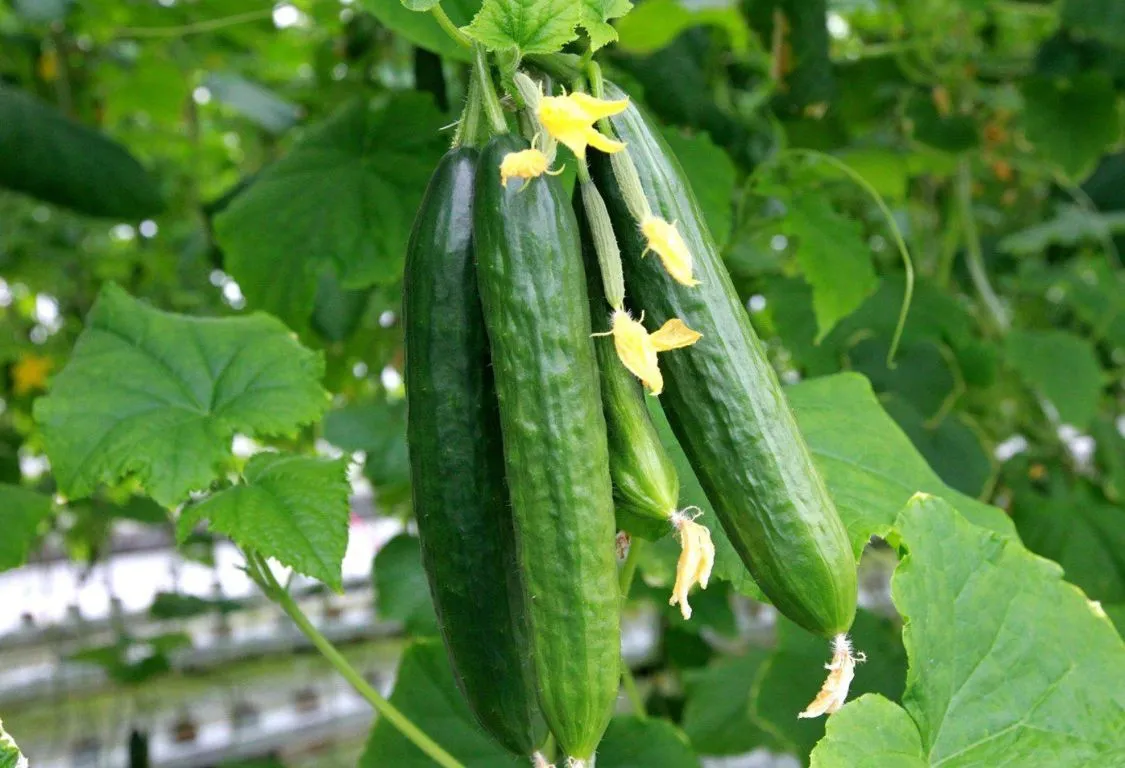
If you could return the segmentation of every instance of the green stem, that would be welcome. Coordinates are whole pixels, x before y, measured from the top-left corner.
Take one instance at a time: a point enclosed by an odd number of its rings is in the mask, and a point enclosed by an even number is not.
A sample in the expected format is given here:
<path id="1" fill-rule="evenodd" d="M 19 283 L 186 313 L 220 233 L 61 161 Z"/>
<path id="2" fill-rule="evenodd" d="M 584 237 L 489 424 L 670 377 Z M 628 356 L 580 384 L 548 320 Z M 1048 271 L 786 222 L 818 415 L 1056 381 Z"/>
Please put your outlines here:
<path id="1" fill-rule="evenodd" d="M 599 64 L 595 61 L 591 60 L 586 64 L 586 74 L 589 85 L 591 95 L 599 99 L 604 99 L 605 95 L 604 78 Z M 612 137 L 615 135 L 609 118 L 603 118 L 599 120 L 598 125 L 601 131 L 608 136 Z"/>
<path id="2" fill-rule="evenodd" d="M 467 48 L 471 48 L 473 44 L 472 39 L 458 28 L 452 21 L 442 8 L 439 3 L 429 10 L 439 25 L 454 42 L 460 46 Z"/>
<path id="3" fill-rule="evenodd" d="M 259 553 L 247 551 L 246 556 L 249 573 L 269 597 L 277 603 L 342 677 L 387 720 L 418 748 L 443 768 L 465 768 L 462 764 L 419 729 L 412 721 L 380 694 L 358 673 L 328 639 L 319 632 L 290 595 L 277 581 L 265 560 Z"/>
<path id="4" fill-rule="evenodd" d="M 867 193 L 879 208 L 886 221 L 903 262 L 905 274 L 905 289 L 898 319 L 887 358 L 887 364 L 890 369 L 895 367 L 893 360 L 901 341 L 914 292 L 915 273 L 912 259 L 901 231 L 890 209 L 877 190 L 861 175 L 840 159 L 832 155 L 814 150 L 794 148 L 784 150 L 785 154 L 809 157 L 823 160 L 842 172 Z"/>
<path id="5" fill-rule="evenodd" d="M 478 85 L 482 104 L 494 134 L 502 135 L 508 133 L 508 125 L 493 83 L 486 52 L 483 46 L 474 45 L 473 75 Z"/>
<path id="6" fill-rule="evenodd" d="M 980 238 L 972 208 L 972 177 L 968 158 L 959 163 L 956 190 L 959 216 L 965 241 L 966 262 L 972 281 L 1001 336 L 1009 330 L 1009 321 L 1002 303 L 989 282 L 984 262 Z"/>
<path id="7" fill-rule="evenodd" d="M 465 145 L 472 146 L 476 144 L 479 134 L 481 113 L 482 109 L 479 85 L 475 77 L 471 77 L 468 86 L 465 106 L 462 112 L 454 138 L 453 146 L 457 147 Z"/>
<path id="8" fill-rule="evenodd" d="M 557 54 L 536 54 L 530 55 L 525 59 L 538 69 L 557 80 L 569 83 L 582 76 L 582 70 L 579 57 L 572 54 L 555 53 Z"/>
<path id="9" fill-rule="evenodd" d="M 647 717 L 647 713 L 643 699 L 641 696 L 634 677 L 631 671 L 622 659 L 621 665 L 622 675 L 622 684 L 627 697 L 633 709 L 635 715 L 643 719 Z"/>
<path id="10" fill-rule="evenodd" d="M 633 582 L 641 551 L 644 540 L 634 536 L 631 539 L 629 550 L 625 560 L 619 572 L 619 588 L 622 604 L 627 600 Z"/>

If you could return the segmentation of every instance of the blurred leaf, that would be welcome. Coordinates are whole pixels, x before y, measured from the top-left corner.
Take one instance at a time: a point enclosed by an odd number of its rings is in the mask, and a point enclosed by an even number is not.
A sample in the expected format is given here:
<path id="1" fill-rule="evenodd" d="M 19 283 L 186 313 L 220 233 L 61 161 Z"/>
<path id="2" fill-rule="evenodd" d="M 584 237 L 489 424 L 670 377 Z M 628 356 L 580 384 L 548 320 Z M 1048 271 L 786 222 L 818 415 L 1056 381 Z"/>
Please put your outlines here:
<path id="1" fill-rule="evenodd" d="M 1061 18 L 1063 24 L 1086 35 L 1097 38 L 1120 48 L 1125 38 L 1125 7 L 1115 0 L 1063 0 Z"/>
<path id="2" fill-rule="evenodd" d="M 829 54 L 829 38 L 826 20 L 828 9 L 828 0 L 778 0 L 772 22 L 776 23 L 780 16 L 785 21 L 780 36 L 782 41 L 779 84 L 774 103 L 780 114 L 804 115 L 808 108 L 826 104 L 834 98 L 836 90 L 832 64 Z M 771 40 L 779 32 L 771 26 Z"/>
<path id="3" fill-rule="evenodd" d="M 401 0 L 402 4 L 411 11 L 420 12 L 430 11 L 434 7 L 440 5 L 441 0 Z"/>
<path id="4" fill-rule="evenodd" d="M 972 149 L 978 145 L 977 126 L 970 117 L 959 114 L 940 114 L 929 94 L 915 93 L 909 101 L 907 108 L 907 116 L 911 122 L 913 136 L 916 140 L 935 149 L 951 153 L 960 153 Z"/>
<path id="5" fill-rule="evenodd" d="M 231 440 L 236 432 L 257 436 L 288 434 L 319 417 L 328 401 L 319 384 L 324 365 L 318 356 L 300 346 L 277 320 L 263 315 L 219 319 L 190 317 L 163 312 L 131 297 L 113 283 L 102 290 L 66 367 L 54 377 L 50 393 L 36 402 L 35 413 L 60 490 L 72 499 L 89 495 L 102 483 L 111 484 L 128 475 L 136 478 L 151 497 L 169 509 L 183 502 L 191 491 L 208 487 L 218 474 L 218 467 L 231 456 Z"/>
<path id="6" fill-rule="evenodd" d="M 1069 79 L 1029 76 L 1022 81 L 1021 90 L 1025 102 L 1024 121 L 1027 138 L 1044 157 L 1058 167 L 1071 179 L 1080 180 L 1088 176 L 1107 147 L 1119 138 L 1121 130 L 1112 80 L 1105 72 L 1090 71 Z"/>
<path id="7" fill-rule="evenodd" d="M 134 220 L 152 216 L 162 211 L 164 204 L 155 180 L 125 148 L 96 131 L 73 121 L 25 92 L 6 86 L 0 86 L 0 185 L 88 215 Z"/>
<path id="8" fill-rule="evenodd" d="M 338 591 L 342 590 L 342 565 L 348 538 L 350 485 L 347 481 L 347 461 L 261 452 L 252 457 L 243 471 L 243 483 L 215 494 L 200 503 L 185 507 L 177 522 L 177 538 L 182 541 L 200 520 L 207 519 L 209 530 L 230 536 L 240 547 L 258 552 L 298 571 L 321 581 Z"/>
<path id="9" fill-rule="evenodd" d="M 972 497 L 979 497 L 994 472 L 990 456 L 982 445 L 979 435 L 955 414 L 948 414 L 936 425 L 929 424 L 914 406 L 897 397 L 885 399 L 883 406 L 942 480 L 955 489 Z"/>
<path id="10" fill-rule="evenodd" d="M 570 0 L 484 0 L 481 9 L 464 31 L 489 50 L 502 52 L 514 49 L 521 55 L 540 53 L 545 54 L 557 52 L 576 37 L 575 29 L 585 8 L 583 3 Z"/>
<path id="11" fill-rule="evenodd" d="M 243 606 L 237 601 L 226 599 L 207 599 L 187 594 L 161 591 L 156 594 L 149 609 L 149 616 L 154 619 L 160 620 L 190 618 L 215 613 L 225 614 L 240 610 Z"/>
<path id="12" fill-rule="evenodd" d="M 408 635 L 415 636 L 437 636 L 438 624 L 422 562 L 418 537 L 400 533 L 379 550 L 374 559 L 373 570 L 377 615 L 383 619 L 402 622 Z"/>
<path id="13" fill-rule="evenodd" d="M 684 676 L 687 699 L 681 725 L 698 754 L 719 756 L 744 754 L 762 746 L 772 746 L 774 739 L 754 723 L 750 716 L 750 693 L 759 668 L 769 655 L 764 649 L 751 648 L 743 655 L 722 658 L 704 668 L 687 671 Z"/>
<path id="14" fill-rule="evenodd" d="M 266 130 L 276 134 L 282 133 L 294 125 L 301 118 L 302 111 L 300 107 L 285 100 L 269 89 L 248 80 L 237 74 L 228 72 L 215 72 L 207 75 L 203 83 L 210 91 L 215 100 L 230 107 Z"/>
<path id="15" fill-rule="evenodd" d="M 1086 429 L 1097 412 L 1102 386 L 1102 373 L 1094 347 L 1088 339 L 1061 330 L 1037 331 L 1015 329 L 1007 337 L 1006 349 L 1008 361 L 1030 387 L 1038 391 L 1052 403 L 1063 422 L 1082 430 Z"/>
<path id="16" fill-rule="evenodd" d="M 336 275 L 329 272 L 321 275 L 318 283 L 311 323 L 312 328 L 325 339 L 331 342 L 345 341 L 355 332 L 362 320 L 370 299 L 371 289 L 347 290 L 342 287 Z"/>
<path id="17" fill-rule="evenodd" d="M 664 48 L 685 30 L 697 26 L 714 26 L 725 30 L 730 40 L 731 48 L 737 53 L 747 53 L 750 43 L 749 31 L 736 2 L 721 2 L 716 4 L 688 6 L 678 0 L 646 0 L 617 23 L 618 47 L 631 53 L 640 54 L 649 54 Z"/>
<path id="18" fill-rule="evenodd" d="M 32 22 L 41 23 L 58 21 L 64 18 L 74 0 L 14 0 L 13 5 L 17 13 Z"/>
<path id="19" fill-rule="evenodd" d="M 373 15 L 389 29 L 415 45 L 446 57 L 462 61 L 469 61 L 471 57 L 470 51 L 456 43 L 438 24 L 431 14 L 417 12 L 404 7 L 402 0 L 358 0 L 357 5 Z M 442 0 L 441 6 L 457 26 L 467 25 L 482 5 L 480 0 Z"/>
<path id="20" fill-rule="evenodd" d="M 319 274 L 331 268 L 344 288 L 352 289 L 399 280 L 411 223 L 431 169 L 440 155 L 445 140 L 438 132 L 442 119 L 427 95 L 402 93 L 370 103 L 356 101 L 309 130 L 288 155 L 265 169 L 214 221 L 216 237 L 224 252 L 226 268 L 239 284 L 251 306 L 268 310 L 299 330 L 304 327 L 313 308 Z"/>
<path id="21" fill-rule="evenodd" d="M 867 694 L 851 702 L 827 721 L 825 738 L 817 744 L 811 755 L 811 768 L 852 768 L 863 765 L 879 766 L 879 768 L 927 768 L 932 765 L 925 757 L 920 735 L 909 715 L 902 708 L 878 694 Z"/>
<path id="22" fill-rule="evenodd" d="M 999 242 L 997 249 L 1018 256 L 1025 256 L 1043 252 L 1051 245 L 1072 247 L 1089 242 L 1100 245 L 1104 239 L 1125 233 L 1125 212 L 1102 213 L 1089 211 L 1074 205 L 1060 205 L 1054 218 L 1008 235 Z"/>
<path id="23" fill-rule="evenodd" d="M 455 683 L 445 650 L 438 640 L 415 640 L 406 648 L 399 667 L 395 688 L 390 700 L 402 713 L 468 768 L 493 768 L 526 766 L 527 758 L 510 755 L 490 738 L 476 723 Z M 434 762 L 411 744 L 386 718 L 377 718 L 358 764 L 360 768 L 432 768 Z"/>
<path id="24" fill-rule="evenodd" d="M 377 487 L 401 485 L 409 483 L 409 461 L 406 443 L 406 420 L 405 405 L 402 400 L 391 403 L 386 402 L 354 404 L 328 412 L 324 420 L 324 439 L 347 452 L 363 451 L 366 455 L 365 472 Z"/>
<path id="25" fill-rule="evenodd" d="M 144 639 L 122 638 L 112 644 L 82 649 L 68 657 L 70 661 L 92 664 L 101 667 L 109 678 L 117 683 L 130 686 L 137 686 L 172 671 L 169 654 L 182 648 L 189 648 L 193 645 L 189 635 L 177 631 Z"/>
<path id="26" fill-rule="evenodd" d="M 798 719 L 797 714 L 805 709 L 820 689 L 826 674 L 824 666 L 831 658 L 830 644 L 825 639 L 806 632 L 784 618 L 779 618 L 777 647 L 759 670 L 752 692 L 751 717 L 761 727 L 781 740 L 799 755 L 808 755 L 825 730 L 825 718 Z M 901 696 L 906 676 L 906 660 L 897 625 L 861 609 L 850 632 L 855 650 L 866 654 L 867 662 L 857 667 L 850 695 L 857 696 L 867 693 L 877 693 L 896 700 Z"/>
<path id="27" fill-rule="evenodd" d="M 0 537 L 0 572 L 18 567 L 25 563 L 30 553 L 32 545 L 38 538 L 40 524 L 52 511 L 52 497 L 16 485 L 0 484 L 0 529 L 4 532 Z"/>
<path id="28" fill-rule="evenodd" d="M 633 6 L 631 0 L 582 0 L 579 21 L 579 25 L 586 31 L 591 43 L 591 50 L 595 51 L 604 46 L 618 39 L 618 33 L 608 22 L 613 19 L 619 18 L 629 13 Z"/>
<path id="29" fill-rule="evenodd" d="M 910 174 L 906 155 L 886 148 L 872 147 L 850 149 L 839 154 L 839 158 L 871 185 L 879 195 L 892 201 L 905 199 L 907 195 L 907 185 Z"/>
<path id="30" fill-rule="evenodd" d="M 855 311 L 878 287 L 870 250 L 863 239 L 858 222 L 843 217 L 832 208 L 829 199 L 822 194 L 804 194 L 788 199 L 786 216 L 781 220 L 781 229 L 786 235 L 797 238 L 797 257 L 805 279 L 813 287 L 813 302 L 818 328 L 816 340 L 820 341 L 843 318 Z"/>
<path id="31" fill-rule="evenodd" d="M 716 243 L 721 247 L 729 239 L 733 215 L 732 211 L 735 177 L 735 168 L 726 152 L 715 145 L 707 134 L 701 133 L 690 136 L 671 128 L 663 130 L 663 136 L 684 170 L 700 205 L 707 223 Z"/>
<path id="32" fill-rule="evenodd" d="M 1092 434 L 1096 441 L 1096 455 L 1103 474 L 1102 480 L 1104 493 L 1109 500 L 1119 504 L 1125 503 L 1125 438 L 1111 419 L 1100 416 L 1093 425 Z"/>
<path id="33" fill-rule="evenodd" d="M 657 718 L 642 718 L 626 715 L 619 715 L 613 718 L 597 751 L 597 765 L 603 768 L 636 768 L 641 765 L 650 768 L 700 768 L 699 760 L 691 750 L 685 735 L 671 723 Z"/>
<path id="34" fill-rule="evenodd" d="M 873 337 L 862 341 L 849 351 L 849 359 L 854 369 L 868 377 L 875 391 L 881 395 L 892 394 L 900 397 L 914 407 L 923 418 L 930 418 L 940 411 L 954 390 L 956 382 L 950 363 L 940 346 L 928 341 L 911 343 L 900 348 L 893 368 L 887 367 L 887 355 L 891 344 L 885 338 Z"/>

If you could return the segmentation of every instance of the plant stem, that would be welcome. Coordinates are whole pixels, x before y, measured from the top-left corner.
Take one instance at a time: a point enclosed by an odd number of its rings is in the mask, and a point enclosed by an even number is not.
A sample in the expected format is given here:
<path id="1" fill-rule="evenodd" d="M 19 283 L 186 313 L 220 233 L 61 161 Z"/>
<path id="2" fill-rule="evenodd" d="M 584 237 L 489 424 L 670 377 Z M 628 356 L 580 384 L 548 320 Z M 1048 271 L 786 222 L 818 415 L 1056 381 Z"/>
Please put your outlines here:
<path id="1" fill-rule="evenodd" d="M 623 606 L 628 597 L 635 574 L 641 551 L 644 541 L 637 537 L 632 537 L 626 558 L 619 572 L 619 588 L 622 604 Z"/>
<path id="2" fill-rule="evenodd" d="M 628 699 L 633 709 L 635 715 L 643 719 L 647 717 L 647 713 L 643 699 L 641 696 L 634 677 L 623 658 L 621 664 L 621 670 L 622 684 Z"/>
<path id="3" fill-rule="evenodd" d="M 958 205 L 958 216 L 961 223 L 965 241 L 966 263 L 972 280 L 990 316 L 1001 335 L 1006 334 L 1010 327 L 1006 312 L 999 298 L 989 282 L 984 262 L 981 243 L 972 209 L 972 178 L 969 162 L 966 158 L 959 163 L 956 190 Z"/>
<path id="4" fill-rule="evenodd" d="M 455 43 L 462 47 L 471 48 L 473 44 L 472 39 L 458 28 L 452 21 L 442 8 L 439 3 L 429 10 L 439 25 Z"/>
<path id="5" fill-rule="evenodd" d="M 500 135 L 508 133 L 508 126 L 494 86 L 486 52 L 483 46 L 474 45 L 473 75 L 478 85 L 482 105 L 487 116 L 493 133 Z"/>
<path id="6" fill-rule="evenodd" d="M 372 687 L 350 664 L 328 639 L 317 630 L 292 597 L 277 581 L 264 558 L 259 553 L 247 551 L 246 556 L 249 574 L 262 588 L 268 597 L 278 604 L 319 651 L 358 693 L 371 704 L 381 717 L 385 718 L 419 749 L 443 768 L 465 768 L 462 764 L 424 733 L 407 717 Z"/>
<path id="7" fill-rule="evenodd" d="M 468 86 L 465 106 L 462 112 L 454 137 L 453 146 L 457 147 L 466 145 L 473 146 L 477 143 L 480 127 L 480 120 L 482 108 L 479 85 L 475 77 L 470 77 Z"/>
<path id="8" fill-rule="evenodd" d="M 265 19 L 271 17 L 273 13 L 273 7 L 223 17 L 204 20 L 186 25 L 159 27 L 130 27 L 122 28 L 117 31 L 117 36 L 138 38 L 155 37 L 176 37 L 207 32 L 231 26 Z"/>

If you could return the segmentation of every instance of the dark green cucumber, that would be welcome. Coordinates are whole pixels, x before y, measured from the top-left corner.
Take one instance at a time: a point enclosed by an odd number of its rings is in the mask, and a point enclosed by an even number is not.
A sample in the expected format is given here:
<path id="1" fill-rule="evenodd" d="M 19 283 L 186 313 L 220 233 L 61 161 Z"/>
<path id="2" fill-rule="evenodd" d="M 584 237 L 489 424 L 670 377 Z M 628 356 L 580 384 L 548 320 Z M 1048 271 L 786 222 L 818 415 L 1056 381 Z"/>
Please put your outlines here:
<path id="1" fill-rule="evenodd" d="M 480 288 L 500 407 L 506 467 L 523 579 L 528 598 L 532 650 L 544 716 L 560 745 L 572 758 L 589 759 L 607 726 L 617 694 L 619 673 L 619 623 L 612 492 L 584 272 L 576 220 L 559 180 L 549 176 L 500 184 L 499 166 L 506 153 L 527 148 L 525 141 L 506 136 L 493 139 L 482 152 L 476 188 L 474 233 Z"/>
<path id="2" fill-rule="evenodd" d="M 645 325 L 651 330 L 675 317 L 703 335 L 695 345 L 660 356 L 666 387 L 662 400 L 665 412 L 731 542 L 765 594 L 783 614 L 810 631 L 830 637 L 848 629 L 854 618 L 857 595 L 856 563 L 847 532 L 820 477 L 775 374 L 741 304 L 681 168 L 659 134 L 634 105 L 627 110 L 611 120 L 618 137 L 626 143 L 652 212 L 677 224 L 693 256 L 698 287 L 686 287 L 669 278 L 658 258 L 644 257 L 645 241 L 629 212 L 607 157 L 595 152 L 591 158 L 593 174 L 609 210 L 621 249 L 628 296 L 645 312 Z M 609 98 L 622 98 L 625 94 L 610 86 Z"/>
<path id="3" fill-rule="evenodd" d="M 610 473 L 612 478 L 618 527 L 647 539 L 656 540 L 671 532 L 670 515 L 678 509 L 679 481 L 673 462 L 664 449 L 650 416 L 641 384 L 624 366 L 617 356 L 612 336 L 596 336 L 594 340 L 600 377 L 603 409 L 607 428 Z M 598 261 L 581 197 L 577 192 L 574 198 L 574 209 L 579 222 L 591 307 L 592 326 L 595 334 L 604 334 L 610 330 L 611 316 L 599 275 Z"/>
<path id="4" fill-rule="evenodd" d="M 404 307 L 408 432 L 413 498 L 425 566 L 445 645 L 460 687 L 480 725 L 502 745 L 516 754 L 528 755 L 541 745 L 547 732 L 538 707 L 533 670 L 527 650 L 528 632 L 522 585 L 519 581 L 514 530 L 505 487 L 501 431 L 472 252 L 472 215 L 477 149 L 465 148 L 450 151 L 436 168 L 416 217 L 406 260 Z"/>

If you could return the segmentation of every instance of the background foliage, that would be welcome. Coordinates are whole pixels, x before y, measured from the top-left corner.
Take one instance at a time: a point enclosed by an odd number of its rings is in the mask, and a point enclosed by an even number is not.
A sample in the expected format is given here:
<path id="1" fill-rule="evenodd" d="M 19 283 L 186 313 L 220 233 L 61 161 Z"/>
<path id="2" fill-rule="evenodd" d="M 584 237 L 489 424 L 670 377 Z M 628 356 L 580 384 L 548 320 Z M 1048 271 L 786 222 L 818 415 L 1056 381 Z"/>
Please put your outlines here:
<path id="1" fill-rule="evenodd" d="M 1020 765 L 1112 764 L 1125 743 L 1124 648 L 1104 617 L 1125 618 L 1125 159 L 1122 153 L 1125 15 L 1111 0 L 751 0 L 702 4 L 683 0 L 579 4 L 510 0 L 490 3 L 469 30 L 501 47 L 514 34 L 523 53 L 552 50 L 575 37 L 599 47 L 606 71 L 662 120 L 788 393 L 858 551 L 877 534 L 863 564 L 872 584 L 853 634 L 870 659 L 855 681 L 859 700 L 825 724 L 793 718 L 819 684 L 823 645 L 782 620 L 770 638 L 747 637 L 744 618 L 756 589 L 719 533 L 718 577 L 687 624 L 663 606 L 676 551 L 667 539 L 648 553 L 632 597 L 660 611 L 660 659 L 642 672 L 651 719 L 615 719 L 597 764 L 678 766 L 763 747 L 821 765 L 994 765 L 1016 756 Z M 199 521 L 336 586 L 347 524 L 342 462 L 314 457 L 319 439 L 360 457 L 384 514 L 409 516 L 398 312 L 404 245 L 429 172 L 448 143 L 466 83 L 465 56 L 430 17 L 393 0 L 295 0 L 270 7 L 256 0 L 18 0 L 0 7 L 0 561 L 0 568 L 18 567 L 48 531 L 61 532 L 74 559 L 95 560 L 116 519 L 172 524 L 143 494 L 170 508 L 207 489 L 214 492 L 179 515 L 182 537 Z M 394 701 L 470 765 L 505 765 L 505 758 L 467 720 L 439 647 L 413 540 L 396 539 L 374 564 L 381 611 L 421 639 L 405 654 Z M 364 765 L 427 765 L 425 759 L 385 723 L 372 731 Z M 906 283 L 899 232 L 918 276 L 896 361 L 887 364 Z M 229 450 L 236 433 L 300 456 L 239 460 Z M 480 3 L 449 0 L 442 5 L 457 24 L 469 24 Z M 707 504 L 681 460 L 687 502 Z M 27 459 L 47 453 L 53 470 L 29 477 Z M 878 584 L 900 555 L 888 600 Z M 105 663 L 122 670 L 120 648 Z"/>

